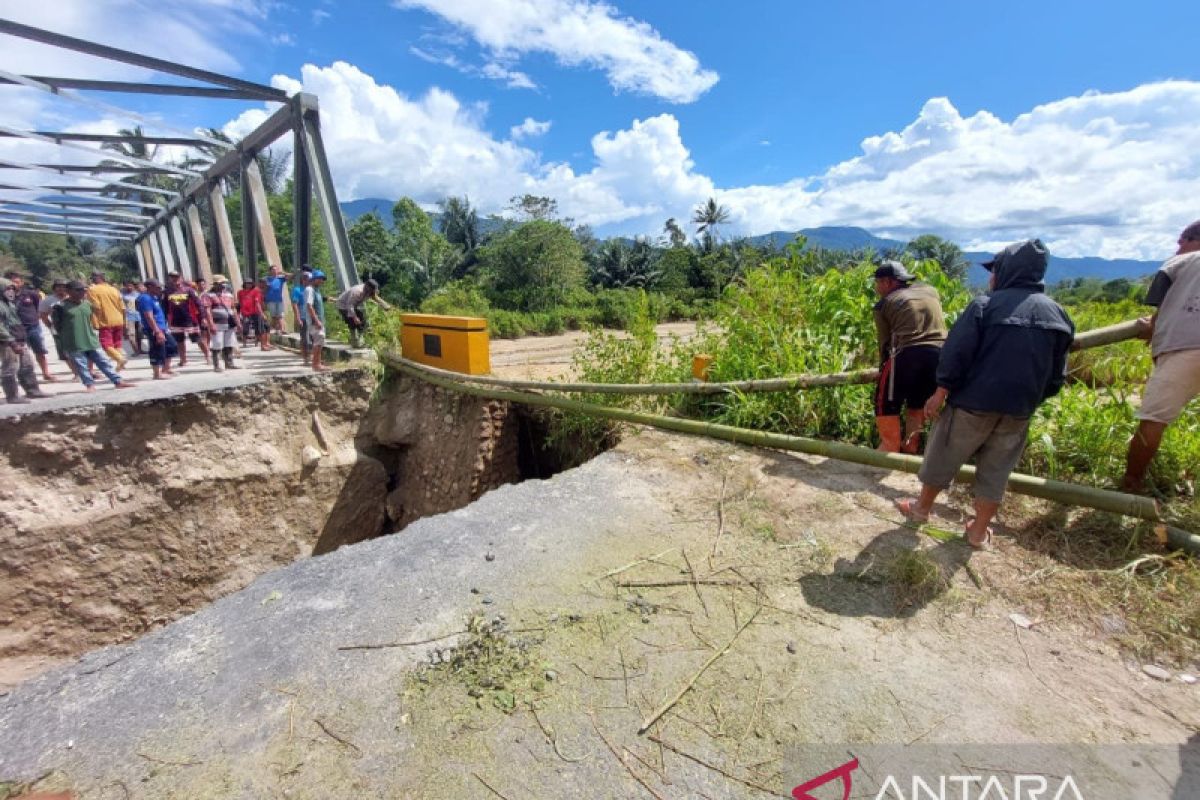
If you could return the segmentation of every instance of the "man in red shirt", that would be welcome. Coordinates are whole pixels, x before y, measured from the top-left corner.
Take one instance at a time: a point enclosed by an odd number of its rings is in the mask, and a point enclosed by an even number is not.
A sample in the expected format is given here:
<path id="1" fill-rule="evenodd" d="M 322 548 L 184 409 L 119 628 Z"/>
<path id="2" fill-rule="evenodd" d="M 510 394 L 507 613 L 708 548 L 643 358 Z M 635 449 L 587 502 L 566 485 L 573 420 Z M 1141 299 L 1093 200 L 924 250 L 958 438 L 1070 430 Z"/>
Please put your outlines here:
<path id="1" fill-rule="evenodd" d="M 243 340 L 248 342 L 252 336 L 257 337 L 261 350 L 266 351 L 274 349 L 269 343 L 269 335 L 264 318 L 264 301 L 262 293 L 253 280 L 245 280 L 242 289 L 237 293 L 238 308 L 242 323 L 242 330 Z"/>

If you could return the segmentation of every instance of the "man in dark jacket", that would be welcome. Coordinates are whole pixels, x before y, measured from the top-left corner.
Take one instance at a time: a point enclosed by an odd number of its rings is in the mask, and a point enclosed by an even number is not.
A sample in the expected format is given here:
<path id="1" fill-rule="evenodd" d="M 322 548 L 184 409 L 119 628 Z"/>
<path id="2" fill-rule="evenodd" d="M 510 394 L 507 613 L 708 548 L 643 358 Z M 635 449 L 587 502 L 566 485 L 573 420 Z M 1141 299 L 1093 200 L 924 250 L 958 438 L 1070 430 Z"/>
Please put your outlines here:
<path id="1" fill-rule="evenodd" d="M 36 377 L 33 358 L 28 348 L 25 328 L 20 318 L 17 307 L 17 287 L 7 279 L 0 279 L 0 384 L 7 402 L 11 404 L 29 403 L 28 398 L 39 398 L 47 396 L 40 391 Z M 20 397 L 19 388 L 24 388 L 26 397 Z"/>
<path id="2" fill-rule="evenodd" d="M 1065 380 L 1067 353 L 1074 336 L 1074 325 L 1066 312 L 1043 292 L 1048 258 L 1045 246 L 1037 239 L 1008 246 L 983 266 L 991 272 L 990 293 L 971 302 L 950 331 L 940 357 L 937 373 L 938 388 L 925 407 L 927 415 L 937 417 L 944 403 L 949 407 L 935 425 L 919 475 L 923 487 L 919 498 L 900 500 L 896 505 L 910 520 L 926 521 L 938 494 L 950 485 L 963 463 L 975 456 L 974 517 L 969 520 L 964 536 L 973 547 L 985 547 L 990 539 L 989 524 L 1000 506 L 1008 478 L 1024 450 L 1031 416 L 1040 404 L 1059 392 Z"/>
<path id="3" fill-rule="evenodd" d="M 875 414 L 880 437 L 879 451 L 916 454 L 919 450 L 920 437 L 924 424 L 924 405 L 936 389 L 936 373 L 941 347 L 947 336 L 940 298 L 935 288 L 914 278 L 899 261 L 886 260 L 875 271 L 875 292 L 881 299 L 873 308 L 882 368 L 876 389 Z M 904 438 L 901 442 L 901 410 L 906 410 Z"/>

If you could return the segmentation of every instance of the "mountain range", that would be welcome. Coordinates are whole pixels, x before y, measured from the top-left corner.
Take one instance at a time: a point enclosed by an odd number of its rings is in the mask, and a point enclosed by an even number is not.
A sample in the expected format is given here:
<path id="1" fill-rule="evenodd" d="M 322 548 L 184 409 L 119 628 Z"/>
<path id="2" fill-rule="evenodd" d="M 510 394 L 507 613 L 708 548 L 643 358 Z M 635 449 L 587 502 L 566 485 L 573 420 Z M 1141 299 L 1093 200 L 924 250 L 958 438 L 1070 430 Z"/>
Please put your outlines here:
<path id="1" fill-rule="evenodd" d="M 825 226 L 794 231 L 777 231 L 749 238 L 750 242 L 760 247 L 769 243 L 781 248 L 800 234 L 807 238 L 807 247 L 819 247 L 832 250 L 857 250 L 871 248 L 879 252 L 902 249 L 907 242 L 879 237 L 860 227 L 840 226 Z M 1050 284 L 1077 278 L 1095 278 L 1108 281 L 1119 278 L 1135 279 L 1155 273 L 1161 262 L 1126 259 L 1107 259 L 1096 257 L 1060 257 L 1052 254 L 1046 280 Z M 396 201 L 379 198 L 366 198 L 342 203 L 341 208 L 348 221 L 375 211 L 389 227 L 392 218 L 391 211 Z M 979 264 L 990 259 L 995 254 L 988 252 L 968 251 L 963 254 L 971 263 L 967 281 L 974 286 L 987 284 L 988 274 Z M 481 233 L 486 234 L 498 229 L 505 223 L 500 217 L 482 217 L 480 221 Z M 431 214 L 435 228 L 439 227 L 441 215 Z"/>

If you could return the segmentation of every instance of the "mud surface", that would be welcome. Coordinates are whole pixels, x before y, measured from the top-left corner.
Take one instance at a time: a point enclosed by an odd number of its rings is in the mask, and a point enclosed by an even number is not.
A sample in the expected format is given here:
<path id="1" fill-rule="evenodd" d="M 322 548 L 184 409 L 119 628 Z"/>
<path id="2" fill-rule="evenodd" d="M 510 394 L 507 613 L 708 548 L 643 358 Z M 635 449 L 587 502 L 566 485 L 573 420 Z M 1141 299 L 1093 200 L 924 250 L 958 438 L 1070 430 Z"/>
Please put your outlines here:
<path id="1" fill-rule="evenodd" d="M 915 479 L 809 457 L 777 454 L 645 432 L 575 471 L 499 489 L 459 511 L 417 521 L 399 535 L 357 544 L 274 571 L 245 589 L 131 644 L 108 648 L 17 688 L 0 701 L 0 778 L 42 777 L 41 788 L 74 788 L 86 798 L 308 797 L 699 797 L 788 796 L 794 749 L 809 743 L 1158 743 L 1178 748 L 1195 734 L 1200 708 L 1197 690 L 1174 679 L 1158 682 L 1125 658 L 1097 620 L 1071 618 L 1034 603 L 1011 570 L 1029 557 L 1017 517 L 1004 517 L 996 551 L 981 554 L 901 525 L 889 500 L 915 488 Z M 914 554 L 938 567 L 933 591 L 917 593 L 895 567 Z M 962 523 L 957 504 L 938 507 L 938 524 L 953 529 Z M 1172 796 L 1166 772 L 1146 798 Z"/>

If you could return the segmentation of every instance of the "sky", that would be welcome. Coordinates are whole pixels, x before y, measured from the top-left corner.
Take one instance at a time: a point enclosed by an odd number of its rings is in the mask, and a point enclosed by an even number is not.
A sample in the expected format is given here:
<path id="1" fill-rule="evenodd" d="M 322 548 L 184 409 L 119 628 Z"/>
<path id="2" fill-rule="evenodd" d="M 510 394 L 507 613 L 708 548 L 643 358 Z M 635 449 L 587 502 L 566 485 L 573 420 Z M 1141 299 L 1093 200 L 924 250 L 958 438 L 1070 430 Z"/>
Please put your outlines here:
<path id="1" fill-rule="evenodd" d="M 931 231 L 976 251 L 1037 235 L 1059 256 L 1160 259 L 1170 254 L 1181 227 L 1200 217 L 1200 66 L 1191 3 L 1168 1 L 1063 0 L 993 4 L 923 0 L 918 3 L 671 0 L 0 0 L 0 16 L 319 97 L 323 130 L 339 199 L 412 197 L 428 208 L 447 195 L 465 196 L 484 213 L 502 212 L 513 196 L 528 193 L 556 198 L 560 212 L 604 235 L 660 235 L 667 217 L 684 222 L 710 196 L 731 211 L 723 236 L 748 235 L 826 225 L 853 225 L 899 240 Z M 213 126 L 240 137 L 267 117 L 272 104 L 92 94 L 158 121 L 161 130 Z M 104 132 L 134 124 L 118 115 L 9 85 L 0 125 Z M 12 72 L 158 81 L 165 77 L 0 35 L 0 69 Z M 0 157 L 39 161 L 48 145 L 0 139 Z M 62 151 L 59 160 L 88 159 Z"/>

